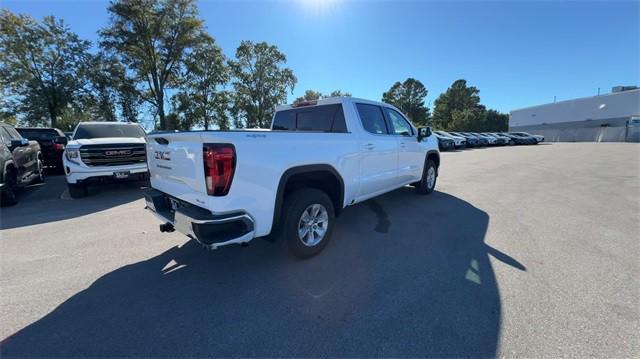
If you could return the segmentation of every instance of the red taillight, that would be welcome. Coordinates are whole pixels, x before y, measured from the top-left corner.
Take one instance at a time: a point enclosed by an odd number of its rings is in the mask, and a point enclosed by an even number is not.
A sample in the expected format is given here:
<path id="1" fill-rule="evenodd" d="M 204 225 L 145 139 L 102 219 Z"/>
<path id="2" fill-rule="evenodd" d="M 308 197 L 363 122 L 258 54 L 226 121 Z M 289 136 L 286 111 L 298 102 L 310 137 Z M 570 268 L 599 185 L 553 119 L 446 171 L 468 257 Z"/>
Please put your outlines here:
<path id="1" fill-rule="evenodd" d="M 64 149 L 64 145 L 60 144 L 58 144 L 54 143 L 53 146 L 53 150 L 56 151 L 63 151 Z"/>
<path id="2" fill-rule="evenodd" d="M 235 169 L 236 162 L 235 149 L 233 145 L 229 144 L 205 144 L 203 148 L 203 157 L 205 180 L 208 194 L 215 196 L 224 196 L 229 192 Z"/>

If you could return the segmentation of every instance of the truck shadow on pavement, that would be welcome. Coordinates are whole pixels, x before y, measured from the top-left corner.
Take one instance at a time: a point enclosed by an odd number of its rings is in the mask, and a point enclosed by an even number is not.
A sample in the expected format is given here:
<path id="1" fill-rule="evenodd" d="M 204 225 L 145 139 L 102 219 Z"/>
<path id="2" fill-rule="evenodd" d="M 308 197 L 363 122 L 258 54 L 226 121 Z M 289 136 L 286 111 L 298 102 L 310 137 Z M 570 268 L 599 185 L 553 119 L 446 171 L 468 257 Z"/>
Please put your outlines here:
<path id="1" fill-rule="evenodd" d="M 496 355 L 500 331 L 501 305 L 499 292 L 490 257 L 496 258 L 495 265 L 507 265 L 516 272 L 527 270 L 518 261 L 483 243 L 490 218 L 485 212 L 458 198 L 439 192 L 427 197 L 417 196 L 407 187 L 378 198 L 373 205 L 366 203 L 346 209 L 338 222 L 332 241 L 319 256 L 304 261 L 292 258 L 281 241 L 273 243 L 258 240 L 245 248 L 237 246 L 206 252 L 191 240 L 144 261 L 125 266 L 105 275 L 42 318 L 2 341 L 1 354 L 5 357 L 110 356 L 191 357 L 214 356 L 382 356 L 491 357 Z"/>
<path id="2" fill-rule="evenodd" d="M 70 219 L 101 211 L 143 198 L 144 193 L 140 190 L 149 184 L 145 181 L 103 184 L 90 187 L 88 196 L 80 199 L 73 199 L 68 196 L 66 180 L 64 176 L 56 176 L 54 177 L 47 177 L 45 183 L 21 188 L 18 194 L 19 201 L 16 205 L 0 208 L 0 229 L 8 229 Z"/>

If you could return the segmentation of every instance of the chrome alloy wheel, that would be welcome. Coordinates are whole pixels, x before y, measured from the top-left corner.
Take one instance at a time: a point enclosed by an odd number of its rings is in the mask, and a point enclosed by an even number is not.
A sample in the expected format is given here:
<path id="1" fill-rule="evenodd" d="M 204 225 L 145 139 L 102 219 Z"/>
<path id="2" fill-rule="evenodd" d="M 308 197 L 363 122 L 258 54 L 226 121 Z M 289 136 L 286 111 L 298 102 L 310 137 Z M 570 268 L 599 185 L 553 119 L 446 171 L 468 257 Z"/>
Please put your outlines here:
<path id="1" fill-rule="evenodd" d="M 432 189 L 435 185 L 436 175 L 435 168 L 431 167 L 429 167 L 427 171 L 427 187 L 428 189 Z"/>
<path id="2" fill-rule="evenodd" d="M 329 223 L 329 218 L 327 210 L 322 204 L 311 204 L 303 211 L 298 226 L 298 237 L 305 246 L 312 247 L 321 242 L 326 235 Z"/>

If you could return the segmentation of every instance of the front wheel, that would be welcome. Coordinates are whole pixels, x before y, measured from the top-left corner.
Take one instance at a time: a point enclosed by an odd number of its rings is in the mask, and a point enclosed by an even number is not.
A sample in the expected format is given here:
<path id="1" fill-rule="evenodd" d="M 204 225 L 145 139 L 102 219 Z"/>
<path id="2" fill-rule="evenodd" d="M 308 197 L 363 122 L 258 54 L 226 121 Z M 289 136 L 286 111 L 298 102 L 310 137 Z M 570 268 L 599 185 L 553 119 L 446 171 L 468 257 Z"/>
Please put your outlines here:
<path id="1" fill-rule="evenodd" d="M 434 161 L 429 159 L 426 162 L 422 177 L 420 181 L 416 184 L 415 188 L 417 193 L 423 195 L 427 195 L 433 192 L 435 188 L 437 177 L 437 169 Z"/>
<path id="2" fill-rule="evenodd" d="M 17 197 L 16 193 L 17 181 L 16 174 L 9 170 L 6 174 L 4 188 L 0 198 L 2 206 L 11 206 L 17 204 Z"/>
<path id="3" fill-rule="evenodd" d="M 332 201 L 325 192 L 314 188 L 307 188 L 296 191 L 288 196 L 285 203 L 284 216 L 285 216 L 284 229 L 284 234 L 289 248 L 295 256 L 302 258 L 309 258 L 319 253 L 327 244 L 332 234 L 335 218 L 335 210 Z"/>

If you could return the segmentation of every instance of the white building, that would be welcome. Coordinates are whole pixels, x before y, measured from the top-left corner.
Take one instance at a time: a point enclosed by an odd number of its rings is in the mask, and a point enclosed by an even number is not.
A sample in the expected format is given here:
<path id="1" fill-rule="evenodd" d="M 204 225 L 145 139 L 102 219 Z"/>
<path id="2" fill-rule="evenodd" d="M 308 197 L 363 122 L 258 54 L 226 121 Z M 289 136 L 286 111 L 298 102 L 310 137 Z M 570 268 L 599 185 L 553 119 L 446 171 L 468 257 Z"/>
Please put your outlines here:
<path id="1" fill-rule="evenodd" d="M 591 141 L 595 142 L 622 141 L 640 142 L 640 90 L 636 87 L 614 87 L 612 93 L 591 97 L 581 98 L 525 108 L 511 111 L 509 125 L 510 131 L 514 132 L 518 131 L 544 135 L 546 141 Z"/>

